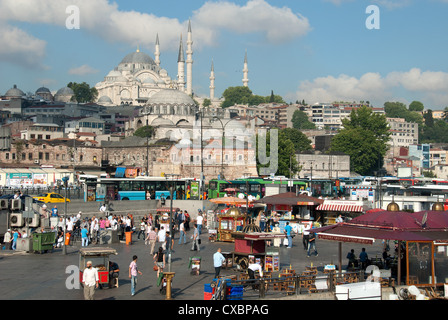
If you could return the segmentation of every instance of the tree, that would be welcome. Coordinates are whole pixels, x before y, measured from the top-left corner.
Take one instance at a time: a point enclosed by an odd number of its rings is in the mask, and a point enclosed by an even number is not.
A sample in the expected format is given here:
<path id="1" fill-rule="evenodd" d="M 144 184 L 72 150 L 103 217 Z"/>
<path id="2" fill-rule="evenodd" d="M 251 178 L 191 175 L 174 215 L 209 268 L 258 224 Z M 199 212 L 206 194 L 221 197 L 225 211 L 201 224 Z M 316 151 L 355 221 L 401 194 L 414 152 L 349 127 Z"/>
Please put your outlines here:
<path id="1" fill-rule="evenodd" d="M 383 158 L 387 150 L 387 144 L 390 135 L 388 123 L 385 116 L 373 113 L 372 109 L 366 106 L 360 108 L 352 111 L 349 118 L 342 120 L 343 129 L 336 135 L 332 138 L 330 151 L 340 151 L 350 155 L 350 160 L 351 170 L 363 175 L 371 175 L 382 167 Z"/>
<path id="2" fill-rule="evenodd" d="M 300 110 L 296 110 L 293 114 L 292 120 L 293 128 L 301 130 L 311 129 L 315 129 L 315 124 L 312 122 L 310 122 L 306 113 Z"/>
<path id="3" fill-rule="evenodd" d="M 259 160 L 259 156 L 257 153 L 257 168 L 260 172 L 260 167 L 268 167 L 273 165 L 277 168 L 277 172 L 270 172 L 277 175 L 281 175 L 288 176 L 293 175 L 299 171 L 300 169 L 295 156 L 295 145 L 288 137 L 284 130 L 279 130 L 278 133 L 278 155 L 276 163 L 273 163 L 275 157 L 272 157 L 270 164 L 261 164 Z M 271 152 L 270 139 L 271 131 L 266 132 L 266 156 L 269 157 L 271 156 Z M 259 150 L 259 138 L 258 134 L 256 138 L 257 146 L 257 150 Z M 277 130 L 279 129 L 270 129 L 273 130 Z"/>
<path id="4" fill-rule="evenodd" d="M 211 100 L 207 98 L 206 97 L 203 101 L 202 105 L 204 106 L 202 107 L 206 107 L 205 108 L 210 106 L 211 104 Z"/>
<path id="5" fill-rule="evenodd" d="M 153 137 L 155 131 L 153 127 L 148 125 L 138 128 L 134 133 L 134 136 L 137 136 L 143 138 L 152 138 L 152 135 Z"/>
<path id="6" fill-rule="evenodd" d="M 252 91 L 247 87 L 243 86 L 238 86 L 236 87 L 230 87 L 226 89 L 223 93 L 224 100 L 222 104 L 222 108 L 226 108 L 232 106 L 236 104 L 247 104 L 249 100 L 249 99 L 252 95 Z"/>
<path id="7" fill-rule="evenodd" d="M 407 109 L 406 105 L 400 102 L 385 102 L 384 105 L 384 109 L 387 117 L 394 118 L 403 118 L 408 122 L 414 122 L 419 124 L 420 126 L 423 122 L 423 118 L 422 116 L 419 112 L 413 111 L 411 111 Z"/>
<path id="8" fill-rule="evenodd" d="M 66 86 L 72 89 L 74 93 L 74 96 L 72 97 L 72 101 L 75 101 L 79 103 L 84 103 L 93 102 L 97 99 L 98 95 L 98 90 L 94 87 L 90 88 L 90 85 L 85 82 L 80 83 L 80 84 L 75 82 L 71 82 Z"/>
<path id="9" fill-rule="evenodd" d="M 424 106 L 422 102 L 418 101 L 412 101 L 409 106 L 409 111 L 413 111 L 422 112 L 424 110 Z"/>
<path id="10" fill-rule="evenodd" d="M 286 128 L 281 130 L 283 135 L 281 135 L 285 137 L 288 139 L 292 142 L 294 146 L 295 152 L 299 152 L 308 150 L 312 150 L 311 141 L 307 136 L 297 129 L 293 128 Z"/>
<path id="11" fill-rule="evenodd" d="M 425 126 L 429 127 L 433 127 L 434 125 L 434 120 L 432 110 L 429 110 L 423 115 Z"/>

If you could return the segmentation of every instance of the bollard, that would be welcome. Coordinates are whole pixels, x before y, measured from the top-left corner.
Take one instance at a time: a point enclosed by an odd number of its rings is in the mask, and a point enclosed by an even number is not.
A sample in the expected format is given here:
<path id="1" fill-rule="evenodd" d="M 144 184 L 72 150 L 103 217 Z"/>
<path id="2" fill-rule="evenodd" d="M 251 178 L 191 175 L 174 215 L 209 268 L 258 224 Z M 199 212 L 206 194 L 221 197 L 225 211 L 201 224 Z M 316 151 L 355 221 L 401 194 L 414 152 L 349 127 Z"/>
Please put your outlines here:
<path id="1" fill-rule="evenodd" d="M 171 290 L 172 279 L 174 278 L 175 272 L 164 272 L 164 277 L 165 277 L 167 282 L 166 285 L 166 300 L 170 300 L 172 299 Z"/>

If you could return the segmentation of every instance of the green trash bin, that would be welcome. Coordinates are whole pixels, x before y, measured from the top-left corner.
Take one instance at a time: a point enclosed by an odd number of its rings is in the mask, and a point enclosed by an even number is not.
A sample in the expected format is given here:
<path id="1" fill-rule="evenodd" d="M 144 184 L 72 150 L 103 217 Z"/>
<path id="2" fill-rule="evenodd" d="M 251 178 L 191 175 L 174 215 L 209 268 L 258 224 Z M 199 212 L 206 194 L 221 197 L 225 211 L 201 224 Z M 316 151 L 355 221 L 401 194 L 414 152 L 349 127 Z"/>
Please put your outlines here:
<path id="1" fill-rule="evenodd" d="M 33 251 L 36 252 L 43 253 L 41 252 L 46 252 L 49 250 L 53 250 L 53 246 L 55 242 L 55 233 L 53 232 L 48 232 L 44 233 L 34 233 L 33 236 Z"/>

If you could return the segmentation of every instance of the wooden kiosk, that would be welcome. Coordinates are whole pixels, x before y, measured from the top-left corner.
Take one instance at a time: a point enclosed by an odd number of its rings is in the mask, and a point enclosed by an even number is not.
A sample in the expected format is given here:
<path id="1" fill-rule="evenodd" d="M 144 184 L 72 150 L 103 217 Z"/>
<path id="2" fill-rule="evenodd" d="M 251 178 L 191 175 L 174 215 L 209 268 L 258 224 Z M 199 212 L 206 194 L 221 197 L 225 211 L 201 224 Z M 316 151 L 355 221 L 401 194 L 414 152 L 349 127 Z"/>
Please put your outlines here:
<path id="1" fill-rule="evenodd" d="M 232 235 L 232 233 L 237 231 L 242 230 L 246 223 L 246 215 L 242 213 L 238 208 L 232 207 L 224 214 L 218 214 L 218 229 L 217 240 L 225 242 L 234 242 Z"/>
<path id="2" fill-rule="evenodd" d="M 272 240 L 276 238 L 283 238 L 286 236 L 282 233 L 251 232 L 233 232 L 232 234 L 235 244 L 235 248 L 232 254 L 232 258 L 235 264 L 245 271 L 249 264 L 249 257 L 254 257 L 255 261 L 262 264 L 265 271 L 273 272 L 280 270 L 279 249 L 272 246 L 268 248 L 266 246 L 266 241 Z"/>

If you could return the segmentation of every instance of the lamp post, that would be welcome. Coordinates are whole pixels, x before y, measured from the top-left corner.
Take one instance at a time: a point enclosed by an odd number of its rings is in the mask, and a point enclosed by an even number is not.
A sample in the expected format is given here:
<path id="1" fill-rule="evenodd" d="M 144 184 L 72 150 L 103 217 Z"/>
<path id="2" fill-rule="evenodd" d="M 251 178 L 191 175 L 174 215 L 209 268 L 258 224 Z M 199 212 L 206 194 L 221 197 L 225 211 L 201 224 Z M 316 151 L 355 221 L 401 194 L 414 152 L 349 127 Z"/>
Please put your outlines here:
<path id="1" fill-rule="evenodd" d="M 203 156 L 203 112 L 202 110 L 198 110 L 200 111 L 196 112 L 196 121 L 199 114 L 200 118 L 200 140 L 201 158 L 201 176 L 200 178 L 201 184 L 200 191 L 202 196 L 203 194 L 203 185 L 204 175 Z"/>
<path id="2" fill-rule="evenodd" d="M 63 238 L 64 244 L 62 248 L 62 251 L 63 255 L 66 255 L 67 253 L 65 241 L 66 235 L 66 223 L 67 205 L 67 197 L 68 179 L 70 179 L 66 176 L 67 177 L 63 177 L 62 179 L 65 185 L 65 195 L 64 200 L 65 204 L 64 215 L 63 234 L 64 234 Z"/>
<path id="3" fill-rule="evenodd" d="M 221 150 L 221 167 L 220 178 L 223 179 L 224 179 L 224 167 L 223 163 L 224 153 L 224 148 L 225 130 L 225 125 L 223 125 L 222 120 L 215 116 L 211 119 L 215 119 L 219 121 L 222 127 L 222 133 Z"/>

